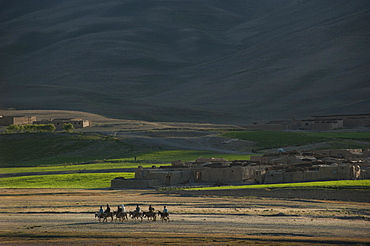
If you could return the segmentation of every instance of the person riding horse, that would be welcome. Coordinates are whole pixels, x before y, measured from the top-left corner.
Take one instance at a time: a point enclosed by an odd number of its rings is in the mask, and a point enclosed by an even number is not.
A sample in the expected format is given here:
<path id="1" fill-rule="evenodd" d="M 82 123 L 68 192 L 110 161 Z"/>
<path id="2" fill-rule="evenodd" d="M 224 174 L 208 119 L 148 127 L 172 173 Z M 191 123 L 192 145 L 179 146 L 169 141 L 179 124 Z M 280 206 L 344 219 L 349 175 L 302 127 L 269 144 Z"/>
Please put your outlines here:
<path id="1" fill-rule="evenodd" d="M 134 215 L 141 213 L 141 209 L 139 205 L 137 205 L 135 211 L 134 210 Z"/>
<path id="2" fill-rule="evenodd" d="M 164 212 L 158 211 L 158 215 L 159 215 L 163 223 L 165 221 L 168 222 L 169 220 L 169 212 L 166 206 L 164 206 L 163 211 Z"/>
<path id="3" fill-rule="evenodd" d="M 107 207 L 105 211 L 104 212 L 104 213 L 109 214 L 111 209 L 110 208 L 109 204 L 107 204 Z"/>
<path id="4" fill-rule="evenodd" d="M 117 216 L 119 216 L 123 211 L 122 212 L 122 207 L 121 206 L 117 206 Z"/>

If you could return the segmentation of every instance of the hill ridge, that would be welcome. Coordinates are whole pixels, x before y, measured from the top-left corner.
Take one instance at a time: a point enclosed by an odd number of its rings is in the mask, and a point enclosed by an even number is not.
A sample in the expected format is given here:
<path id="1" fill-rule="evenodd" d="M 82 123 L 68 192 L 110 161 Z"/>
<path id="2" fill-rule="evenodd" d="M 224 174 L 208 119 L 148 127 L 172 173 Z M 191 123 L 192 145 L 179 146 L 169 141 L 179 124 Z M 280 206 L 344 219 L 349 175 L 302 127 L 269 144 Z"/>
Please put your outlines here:
<path id="1" fill-rule="evenodd" d="M 103 2 L 96 0 L 77 2 L 63 1 L 40 1 L 32 4 L 24 0 L 15 2 L 5 1 L 0 3 L 0 28 L 2 35 L 0 46 L 1 59 L 0 88 L 0 108 L 77 110 L 102 114 L 109 117 L 161 121 L 205 122 L 242 124 L 260 120 L 292 118 L 304 118 L 311 115 L 367 113 L 370 106 L 369 92 L 370 64 L 369 40 L 370 4 L 365 0 L 321 1 L 317 0 L 237 1 L 230 2 L 201 0 L 192 2 L 182 1 L 115 1 Z"/>

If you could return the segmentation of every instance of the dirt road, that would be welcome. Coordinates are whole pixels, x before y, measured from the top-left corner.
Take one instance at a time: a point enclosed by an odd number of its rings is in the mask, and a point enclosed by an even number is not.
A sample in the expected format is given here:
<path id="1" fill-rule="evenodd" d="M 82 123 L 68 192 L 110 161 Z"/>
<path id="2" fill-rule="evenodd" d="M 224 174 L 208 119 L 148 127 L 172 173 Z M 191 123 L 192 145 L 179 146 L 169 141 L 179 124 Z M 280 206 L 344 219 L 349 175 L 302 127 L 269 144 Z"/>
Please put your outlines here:
<path id="1" fill-rule="evenodd" d="M 194 196 L 179 194 L 164 193 L 152 190 L 85 190 L 43 189 L 1 189 L 0 217 L 0 245 L 102 245 L 109 244 L 118 245 L 124 243 L 130 245 L 166 244 L 177 245 L 239 245 L 252 244 L 257 242 L 263 245 L 274 245 L 347 244 L 355 243 L 365 245 L 370 243 L 369 231 L 370 227 L 368 203 L 285 198 L 249 197 L 244 197 L 204 195 Z M 133 210 L 138 203 L 145 211 L 150 204 L 157 210 L 161 210 L 165 204 L 170 210 L 170 222 L 149 222 L 145 219 L 141 222 L 132 220 L 121 222 L 112 222 L 102 223 L 94 218 L 94 213 L 100 205 L 105 206 L 108 202 L 114 211 L 119 204 L 124 203 L 128 210 Z"/>

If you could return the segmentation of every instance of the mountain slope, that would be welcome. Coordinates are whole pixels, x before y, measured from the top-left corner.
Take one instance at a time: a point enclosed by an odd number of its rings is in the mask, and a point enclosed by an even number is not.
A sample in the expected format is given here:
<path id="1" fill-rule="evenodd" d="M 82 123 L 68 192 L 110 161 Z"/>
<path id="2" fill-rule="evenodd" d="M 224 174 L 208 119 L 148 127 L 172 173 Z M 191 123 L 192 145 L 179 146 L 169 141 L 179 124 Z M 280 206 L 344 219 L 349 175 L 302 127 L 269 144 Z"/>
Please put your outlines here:
<path id="1" fill-rule="evenodd" d="M 0 1 L 0 27 L 1 37 L 0 108 L 12 107 L 26 109 L 66 109 L 92 112 L 112 117 L 162 121 L 183 121 L 243 123 L 259 120 L 299 117 L 321 114 L 369 113 L 370 105 L 370 50 L 370 3 L 366 0 L 344 0 L 334 1 L 306 0 L 217 1 L 204 0 L 192 1 L 146 1 L 142 0 L 110 1 L 86 0 L 82 1 L 52 0 L 34 0 Z"/>

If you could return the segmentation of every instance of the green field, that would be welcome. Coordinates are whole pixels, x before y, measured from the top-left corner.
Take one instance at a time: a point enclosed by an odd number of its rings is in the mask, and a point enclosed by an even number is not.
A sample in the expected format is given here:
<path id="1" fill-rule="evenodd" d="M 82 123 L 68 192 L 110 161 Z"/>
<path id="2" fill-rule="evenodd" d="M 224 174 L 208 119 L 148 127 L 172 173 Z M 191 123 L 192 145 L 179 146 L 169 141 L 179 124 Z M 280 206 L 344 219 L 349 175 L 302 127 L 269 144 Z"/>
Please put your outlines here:
<path id="1" fill-rule="evenodd" d="M 110 181 L 116 177 L 134 178 L 134 173 L 126 173 L 77 173 L 73 174 L 51 175 L 40 175 L 28 176 L 5 178 L 0 178 L 0 188 L 75 188 L 88 189 L 109 188 L 111 185 Z"/>
<path id="2" fill-rule="evenodd" d="M 110 181 L 117 176 L 122 176 L 126 178 L 132 178 L 135 173 L 116 173 L 104 172 L 104 170 L 111 169 L 146 167 L 168 165 L 174 160 L 193 161 L 200 157 L 220 157 L 230 160 L 249 160 L 251 155 L 240 155 L 219 153 L 207 151 L 158 149 L 152 146 L 143 146 L 126 139 L 117 139 L 94 133 L 85 134 L 75 133 L 24 133 L 20 134 L 0 134 L 0 173 L 31 173 L 25 176 L 6 178 L 0 178 L 0 188 L 105 188 L 110 187 Z M 322 133 L 248 131 L 231 131 L 223 134 L 228 137 L 242 139 L 256 142 L 256 147 L 261 149 L 266 148 L 274 148 L 288 146 L 297 146 L 321 142 L 327 142 L 348 148 L 354 144 L 369 146 L 370 142 L 370 133 L 344 133 L 340 132 Z M 203 189 L 233 189 L 256 188 L 273 188 L 282 187 L 286 188 L 305 187 L 328 187 L 369 186 L 368 181 L 332 181 L 328 182 L 316 182 L 292 184 L 259 185 L 216 187 L 211 187 Z M 71 172 L 67 174 L 58 174 L 38 175 L 43 172 L 61 172 Z M 79 173 L 86 170 L 96 170 L 97 173 Z"/>
<path id="3" fill-rule="evenodd" d="M 18 177 L 0 178 L 0 188 L 106 188 L 110 187 L 110 181 L 116 177 L 134 178 L 134 172 L 114 173 L 78 173 L 80 171 L 91 170 L 101 170 L 98 172 L 104 172 L 105 169 L 132 168 L 137 168 L 138 166 L 149 167 L 153 165 L 160 166 L 172 165 L 169 163 L 174 160 L 193 161 L 200 157 L 221 157 L 217 153 L 205 151 L 171 150 L 165 150 L 159 151 L 147 152 L 135 155 L 137 160 L 133 161 L 133 157 L 110 159 L 87 164 L 41 164 L 37 167 L 37 163 L 32 162 L 29 167 L 10 167 L 0 168 L 0 173 L 31 173 L 68 171 L 77 173 L 63 174 L 34 175 Z M 240 159 L 249 160 L 251 155 L 241 155 L 227 154 L 221 156 L 231 160 Z"/>
<path id="4" fill-rule="evenodd" d="M 277 132 L 269 131 L 231 131 L 223 134 L 223 136 L 256 142 L 256 149 L 262 149 L 275 148 L 291 146 L 299 146 L 325 142 L 328 146 L 327 148 L 370 148 L 370 132 L 328 132 L 324 133 L 308 132 L 285 132 L 281 131 Z"/>
<path id="5" fill-rule="evenodd" d="M 19 134 L 0 134 L 0 168 L 21 167 L 58 166 L 58 165 L 65 166 L 102 163 L 102 168 L 117 168 L 117 166 L 127 166 L 147 165 L 159 163 L 168 163 L 174 160 L 190 161 L 201 157 L 222 157 L 229 160 L 242 159 L 248 159 L 248 156 L 242 156 L 218 153 L 206 151 L 187 151 L 181 150 L 167 149 L 136 143 L 128 139 L 118 139 L 95 133 L 21 133 Z M 259 131 L 228 131 L 221 135 L 231 138 L 236 138 L 255 142 L 255 150 L 284 147 L 289 146 L 299 146 L 317 143 L 326 143 L 327 148 L 370 148 L 370 132 L 364 132 L 360 133 L 340 132 L 321 133 L 305 132 L 281 132 Z M 84 169 L 84 167 L 75 167 L 74 170 L 80 169 Z M 112 164 L 116 162 L 122 162 L 122 164 Z M 135 163 L 134 156 L 138 157 Z M 99 168 L 95 166 L 90 168 Z"/>
<path id="6" fill-rule="evenodd" d="M 292 183 L 270 184 L 247 185 L 237 186 L 225 186 L 213 187 L 191 188 L 187 188 L 184 190 L 221 190 L 242 189 L 263 189 L 286 188 L 292 189 L 299 188 L 319 188 L 338 189 L 342 189 L 354 187 L 359 188 L 363 188 L 370 189 L 370 180 L 338 180 L 334 181 L 324 181 L 312 182 Z"/>
<path id="7" fill-rule="evenodd" d="M 5 178 L 0 178 L 0 188 L 70 188 L 91 189 L 110 188 L 110 181 L 116 177 L 134 178 L 134 173 L 121 172 L 123 173 L 81 173 L 57 175 L 40 175 Z M 336 181 L 324 181 L 314 182 L 294 183 L 272 184 L 251 185 L 233 186 L 227 186 L 187 188 L 185 190 L 219 190 L 242 189 L 263 189 L 286 188 L 292 189 L 309 188 L 343 189 L 353 188 L 370 189 L 370 180 L 340 180 Z"/>
<path id="8" fill-rule="evenodd" d="M 139 150 L 140 148 L 128 142 L 119 141 L 116 139 L 99 134 L 89 134 L 49 133 L 20 133 L 18 134 L 0 134 L 0 148 L 1 152 L 0 159 L 0 167 L 9 167 L 34 166 L 69 163 L 78 163 L 104 159 L 109 158 L 118 158 L 129 154 Z"/>
<path id="9" fill-rule="evenodd" d="M 250 160 L 250 155 L 223 154 L 221 155 L 213 152 L 203 151 L 179 150 L 174 150 L 172 151 L 158 151 L 142 153 L 136 155 L 136 161 L 133 160 L 133 157 L 113 159 L 109 159 L 102 161 L 97 160 L 93 163 L 83 164 L 70 164 L 66 163 L 58 164 L 41 164 L 37 167 L 37 163 L 33 163 L 28 167 L 8 167 L 0 168 L 0 173 L 13 173 L 36 172 L 46 172 L 69 171 L 92 170 L 114 169 L 125 168 L 137 168 L 138 166 L 151 167 L 154 165 L 159 166 L 166 166 L 171 165 L 170 162 L 174 160 L 193 161 L 200 157 L 222 157 L 231 160 Z"/>
<path id="10" fill-rule="evenodd" d="M 99 134 L 79 134 L 57 133 L 23 133 L 19 134 L 0 134 L 0 168 L 23 167 L 58 166 L 67 166 L 73 170 L 89 168 L 99 169 L 102 168 L 127 168 L 160 163 L 169 163 L 174 160 L 190 161 L 201 157 L 223 157 L 230 160 L 239 159 L 248 159 L 250 156 L 240 155 L 223 154 L 207 151 L 175 150 L 169 150 L 133 143 L 129 140 L 123 139 L 118 140 L 114 138 Z M 82 164 L 85 166 L 72 166 Z M 136 155 L 136 161 L 133 160 Z M 98 164 L 91 166 L 89 164 Z"/>

